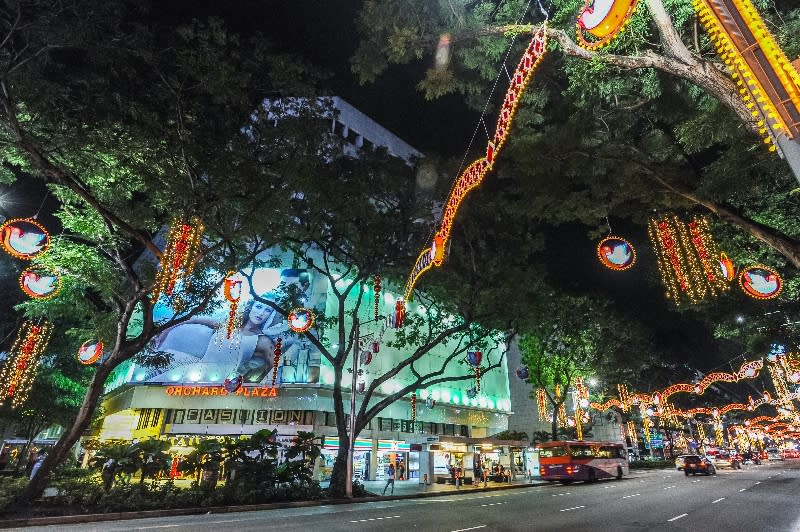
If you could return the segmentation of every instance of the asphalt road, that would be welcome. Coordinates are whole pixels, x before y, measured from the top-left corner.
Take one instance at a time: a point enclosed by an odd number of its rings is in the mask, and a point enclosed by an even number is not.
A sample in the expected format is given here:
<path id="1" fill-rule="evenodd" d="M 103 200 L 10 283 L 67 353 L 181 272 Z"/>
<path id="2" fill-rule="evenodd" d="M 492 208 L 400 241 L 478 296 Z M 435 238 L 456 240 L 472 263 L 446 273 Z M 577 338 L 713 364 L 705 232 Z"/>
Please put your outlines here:
<path id="1" fill-rule="evenodd" d="M 639 530 L 736 531 L 800 531 L 800 459 L 737 470 L 722 470 L 715 476 L 686 477 L 682 472 L 661 470 L 636 473 L 620 481 L 610 480 L 590 484 L 576 483 L 566 486 L 558 484 L 485 493 L 466 491 L 456 496 L 265 511 L 162 518 L 28 528 L 24 530 L 92 531 L 171 530 L 180 531 L 267 530 L 294 531 L 336 531 L 409 530 L 458 532 L 519 530 L 596 531 L 610 532 Z"/>

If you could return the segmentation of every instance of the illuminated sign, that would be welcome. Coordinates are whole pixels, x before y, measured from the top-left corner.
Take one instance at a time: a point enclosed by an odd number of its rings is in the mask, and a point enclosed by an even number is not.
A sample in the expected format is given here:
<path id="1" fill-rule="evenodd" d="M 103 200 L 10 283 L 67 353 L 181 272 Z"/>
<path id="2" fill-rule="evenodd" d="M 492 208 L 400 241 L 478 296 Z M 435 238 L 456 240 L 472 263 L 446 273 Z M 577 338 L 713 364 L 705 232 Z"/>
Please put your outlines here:
<path id="1" fill-rule="evenodd" d="M 243 386 L 234 392 L 230 392 L 222 386 L 201 386 L 180 385 L 166 387 L 166 394 L 172 396 L 181 396 L 185 397 L 194 396 L 230 396 L 257 397 L 266 398 L 278 396 L 278 389 L 273 387 L 263 386 Z"/>

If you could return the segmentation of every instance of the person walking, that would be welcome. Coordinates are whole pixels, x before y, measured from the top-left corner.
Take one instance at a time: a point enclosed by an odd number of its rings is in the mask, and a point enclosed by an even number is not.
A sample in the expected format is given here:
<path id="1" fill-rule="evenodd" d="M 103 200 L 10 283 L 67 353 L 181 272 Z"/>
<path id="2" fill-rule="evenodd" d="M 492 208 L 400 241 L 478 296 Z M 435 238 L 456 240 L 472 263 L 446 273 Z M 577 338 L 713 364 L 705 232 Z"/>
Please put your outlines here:
<path id="1" fill-rule="evenodd" d="M 390 464 L 387 473 L 387 482 L 385 488 L 384 486 L 383 495 L 385 495 L 386 490 L 390 484 L 392 488 L 391 493 L 393 496 L 393 492 L 395 480 L 395 469 L 394 464 Z"/>
<path id="2" fill-rule="evenodd" d="M 40 468 L 46 457 L 46 451 L 41 449 L 38 453 L 36 461 L 32 467 L 29 479 L 32 480 L 35 476 Z"/>

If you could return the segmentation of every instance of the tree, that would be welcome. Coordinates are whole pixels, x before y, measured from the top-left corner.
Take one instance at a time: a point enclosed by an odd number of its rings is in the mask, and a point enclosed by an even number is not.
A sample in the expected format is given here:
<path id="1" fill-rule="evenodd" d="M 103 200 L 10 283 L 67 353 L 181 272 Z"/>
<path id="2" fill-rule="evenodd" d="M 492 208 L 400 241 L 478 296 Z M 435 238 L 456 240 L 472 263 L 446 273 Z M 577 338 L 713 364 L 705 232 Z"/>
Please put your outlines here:
<path id="1" fill-rule="evenodd" d="M 170 442 L 166 440 L 160 440 L 152 438 L 136 443 L 136 448 L 139 455 L 139 459 L 141 472 L 140 481 L 140 486 L 143 486 L 144 480 L 148 477 L 153 478 L 160 473 L 169 472 L 171 458 L 168 452 L 171 446 Z"/>
<path id="2" fill-rule="evenodd" d="M 0 128 L 3 180 L 40 178 L 59 202 L 63 234 L 54 237 L 50 250 L 37 264 L 62 273 L 65 288 L 55 300 L 24 303 L 27 316 L 84 320 L 89 336 L 104 340 L 107 354 L 97 365 L 77 414 L 17 502 L 24 503 L 40 495 L 54 466 L 60 463 L 90 423 L 106 379 L 117 366 L 142 351 L 151 339 L 169 327 L 214 308 L 213 298 L 221 280 L 208 272 L 234 269 L 282 238 L 281 228 L 290 226 L 280 214 L 286 201 L 285 179 L 306 171 L 305 162 L 322 159 L 326 124 L 316 120 L 315 102 L 296 102 L 277 126 L 269 107 L 260 107 L 265 97 L 301 96 L 309 93 L 308 74 L 299 63 L 265 49 L 264 40 L 241 41 L 215 20 L 174 27 L 156 25 L 129 3 L 76 1 L 66 4 L 49 0 L 10 2 L 0 8 L 0 27 L 5 38 L 0 43 Z M 187 220 L 198 214 L 205 225 L 205 240 L 191 280 L 180 291 L 177 315 L 156 324 L 153 317 L 152 287 L 156 261 L 161 255 L 159 232 L 175 217 Z M 257 133 L 269 150 L 254 150 L 253 136 Z M 273 206 L 269 218 L 260 217 L 264 204 Z"/>
<path id="3" fill-rule="evenodd" d="M 501 156 L 500 174 L 515 178 L 527 201 L 519 203 L 553 221 L 578 219 L 595 225 L 607 215 L 647 217 L 654 205 L 669 208 L 692 208 L 710 213 L 782 255 L 794 268 L 800 267 L 800 229 L 792 213 L 796 211 L 796 199 L 787 193 L 793 185 L 784 163 L 754 148 L 756 124 L 708 39 L 699 33 L 696 17 L 686 6 L 647 0 L 618 39 L 598 53 L 582 49 L 570 38 L 579 6 L 574 2 L 552 2 L 548 34 L 562 53 L 545 60 L 525 98 L 509 147 Z M 450 44 L 437 49 L 448 59 L 430 68 L 418 86 L 430 99 L 458 90 L 472 108 L 484 111 L 491 124 L 491 99 L 486 92 L 507 60 L 508 36 L 531 32 L 532 24 L 523 24 L 526 2 L 434 2 L 366 2 L 360 13 L 361 44 L 353 58 L 353 68 L 363 82 L 371 82 L 392 63 L 408 63 L 432 55 L 441 36 L 446 35 Z M 798 12 L 786 10 L 778 14 L 777 37 L 790 57 L 800 50 L 790 37 L 797 30 Z M 786 209 L 774 209 L 774 205 L 788 204 Z M 539 17 L 535 7 L 529 16 Z"/>

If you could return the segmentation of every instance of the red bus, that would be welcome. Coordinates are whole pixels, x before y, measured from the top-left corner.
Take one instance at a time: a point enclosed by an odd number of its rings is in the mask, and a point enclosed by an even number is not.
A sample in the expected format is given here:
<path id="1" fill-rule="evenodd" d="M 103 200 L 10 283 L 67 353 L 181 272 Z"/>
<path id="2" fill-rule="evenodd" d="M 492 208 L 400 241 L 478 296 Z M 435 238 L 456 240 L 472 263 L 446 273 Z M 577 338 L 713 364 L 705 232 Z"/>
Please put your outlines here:
<path id="1" fill-rule="evenodd" d="M 540 471 L 541 480 L 569 482 L 575 480 L 593 481 L 604 478 L 615 478 L 620 479 L 629 472 L 626 449 L 621 443 L 584 441 L 555 441 L 538 444 Z"/>

